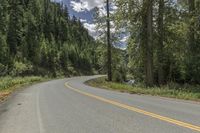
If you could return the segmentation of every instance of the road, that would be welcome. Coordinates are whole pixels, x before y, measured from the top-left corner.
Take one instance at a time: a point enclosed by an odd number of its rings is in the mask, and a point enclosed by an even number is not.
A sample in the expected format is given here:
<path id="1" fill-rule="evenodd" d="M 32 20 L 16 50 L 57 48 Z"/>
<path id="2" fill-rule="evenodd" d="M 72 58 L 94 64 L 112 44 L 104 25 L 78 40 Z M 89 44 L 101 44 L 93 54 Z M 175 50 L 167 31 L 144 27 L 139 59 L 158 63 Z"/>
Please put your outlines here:
<path id="1" fill-rule="evenodd" d="M 138 95 L 134 95 L 123 93 L 110 91 L 87 86 L 83 84 L 86 80 L 94 78 L 99 76 L 90 76 L 86 77 L 78 77 L 67 79 L 56 80 L 34 85 L 23 90 L 15 94 L 6 102 L 0 105 L 0 133 L 196 133 L 200 132 L 200 104 L 195 102 L 148 96 Z"/>

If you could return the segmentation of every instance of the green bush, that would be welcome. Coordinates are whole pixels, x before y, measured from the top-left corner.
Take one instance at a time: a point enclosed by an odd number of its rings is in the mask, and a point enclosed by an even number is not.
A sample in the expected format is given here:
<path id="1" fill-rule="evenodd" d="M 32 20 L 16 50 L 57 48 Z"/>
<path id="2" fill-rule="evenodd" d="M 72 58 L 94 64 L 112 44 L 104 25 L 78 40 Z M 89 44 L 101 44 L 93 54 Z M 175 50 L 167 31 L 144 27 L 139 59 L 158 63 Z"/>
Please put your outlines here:
<path id="1" fill-rule="evenodd" d="M 11 75 L 14 76 L 20 76 L 31 75 L 29 74 L 33 73 L 33 66 L 31 64 L 27 63 L 27 64 L 20 62 L 14 62 L 13 68 L 11 72 Z"/>
<path id="2" fill-rule="evenodd" d="M 11 88 L 17 85 L 29 84 L 35 82 L 41 81 L 44 79 L 41 77 L 37 77 L 33 76 L 31 77 L 14 77 L 16 78 L 8 77 L 4 77 L 0 78 L 0 91 L 2 90 L 6 90 Z"/>

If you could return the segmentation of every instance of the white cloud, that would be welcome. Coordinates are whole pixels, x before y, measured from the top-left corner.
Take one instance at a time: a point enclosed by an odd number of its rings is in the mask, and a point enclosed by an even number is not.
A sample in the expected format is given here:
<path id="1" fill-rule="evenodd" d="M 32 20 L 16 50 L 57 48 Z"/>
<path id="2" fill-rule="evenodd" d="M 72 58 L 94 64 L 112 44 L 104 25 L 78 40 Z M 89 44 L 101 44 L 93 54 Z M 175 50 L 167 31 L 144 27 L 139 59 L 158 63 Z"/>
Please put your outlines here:
<path id="1" fill-rule="evenodd" d="M 104 0 L 80 0 L 79 2 L 74 0 L 72 0 L 71 3 L 72 8 L 76 11 L 78 12 L 82 12 L 87 10 L 88 11 L 89 11 L 95 8 L 96 7 L 100 8 L 104 6 Z"/>
<path id="2" fill-rule="evenodd" d="M 99 10 L 99 17 L 105 17 L 107 15 L 106 8 L 104 7 L 100 7 Z"/>
<path id="3" fill-rule="evenodd" d="M 96 28 L 96 24 L 92 23 L 88 23 L 87 22 L 83 23 L 83 24 L 86 29 L 88 29 L 90 35 L 94 37 L 96 40 L 98 37 L 98 33 Z"/>
<path id="4" fill-rule="evenodd" d="M 91 23 L 92 24 L 88 23 L 84 23 L 84 27 L 86 28 L 91 32 L 96 32 L 96 31 L 95 28 L 96 30 L 96 25 Z"/>
<path id="5" fill-rule="evenodd" d="M 85 19 L 81 19 L 79 20 L 83 23 L 86 23 L 88 21 Z"/>
<path id="6" fill-rule="evenodd" d="M 75 10 L 77 12 L 81 12 L 85 10 L 82 4 L 82 3 L 77 2 L 73 1 L 71 1 L 71 5 L 74 11 Z"/>
<path id="7" fill-rule="evenodd" d="M 71 3 L 72 4 L 70 4 L 74 11 L 79 12 L 90 11 L 95 8 L 97 7 L 99 9 L 100 15 L 99 13 L 100 17 L 101 17 L 106 15 L 105 0 L 82 0 L 76 1 L 78 0 L 72 0 Z M 117 10 L 117 6 L 112 2 L 112 0 L 110 0 L 111 2 L 111 9 L 110 13 L 112 14 Z"/>

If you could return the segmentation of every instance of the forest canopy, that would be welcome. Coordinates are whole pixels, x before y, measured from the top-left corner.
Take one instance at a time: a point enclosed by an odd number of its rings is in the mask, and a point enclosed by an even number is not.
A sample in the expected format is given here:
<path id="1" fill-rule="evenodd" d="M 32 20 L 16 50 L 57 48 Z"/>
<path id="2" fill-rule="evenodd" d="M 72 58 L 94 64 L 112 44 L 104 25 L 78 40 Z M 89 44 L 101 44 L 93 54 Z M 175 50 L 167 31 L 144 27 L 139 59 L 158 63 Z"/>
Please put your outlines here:
<path id="1" fill-rule="evenodd" d="M 163 85 L 172 82 L 181 83 L 200 84 L 200 0 L 131 0 L 115 0 L 110 2 L 115 7 L 115 11 L 111 10 L 110 14 L 111 14 L 110 20 L 112 24 L 115 28 L 116 33 L 112 33 L 112 36 L 115 37 L 117 32 L 126 30 L 130 35 L 129 39 L 127 40 L 128 46 L 125 53 L 123 55 L 128 57 L 127 66 L 122 61 L 121 66 L 117 71 L 119 72 L 122 68 L 126 70 L 127 74 L 134 79 L 139 82 L 145 83 L 146 86 Z M 113 67 L 120 63 L 115 61 L 116 55 L 113 55 Z M 98 20 L 105 21 L 106 17 L 102 18 L 99 14 Z M 115 68 L 113 68 L 113 71 L 116 71 Z M 120 75 L 123 76 L 124 72 Z M 118 73 L 118 78 L 120 73 Z M 112 38 L 113 40 L 116 38 Z"/>

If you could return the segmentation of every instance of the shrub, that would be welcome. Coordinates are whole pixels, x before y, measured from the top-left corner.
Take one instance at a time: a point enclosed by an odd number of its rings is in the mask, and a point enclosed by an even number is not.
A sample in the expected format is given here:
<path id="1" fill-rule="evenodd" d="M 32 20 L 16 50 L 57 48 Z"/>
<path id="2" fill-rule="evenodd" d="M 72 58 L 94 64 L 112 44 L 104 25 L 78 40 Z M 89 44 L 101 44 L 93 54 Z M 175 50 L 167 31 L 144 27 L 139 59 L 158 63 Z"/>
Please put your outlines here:
<path id="1" fill-rule="evenodd" d="M 116 82 L 121 83 L 125 80 L 123 80 L 123 76 L 122 75 L 119 71 L 115 70 L 113 74 L 113 81 Z"/>
<path id="2" fill-rule="evenodd" d="M 25 64 L 21 62 L 14 62 L 13 68 L 11 74 L 13 76 L 21 76 L 28 75 L 32 73 L 33 73 L 33 66 L 30 64 Z"/>
<path id="3" fill-rule="evenodd" d="M 16 78 L 10 77 L 1 77 L 0 80 L 0 91 L 2 90 L 6 90 L 18 85 L 28 84 L 40 81 L 44 80 L 43 79 L 42 77 L 36 77 L 33 76 L 29 77 L 14 77 Z"/>

